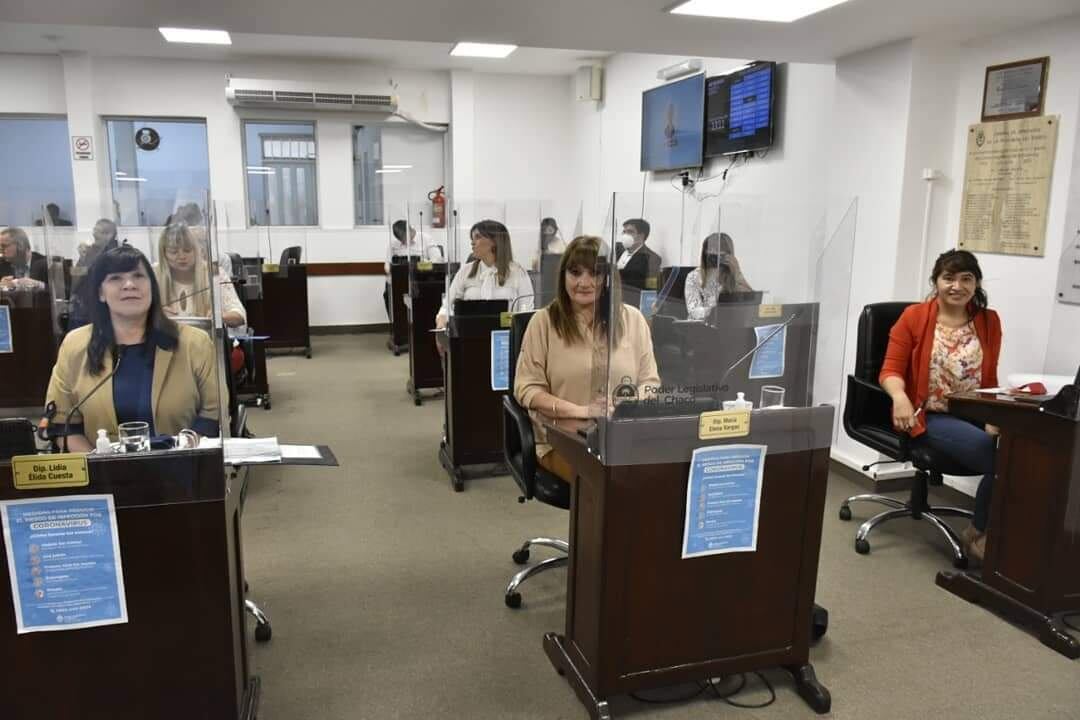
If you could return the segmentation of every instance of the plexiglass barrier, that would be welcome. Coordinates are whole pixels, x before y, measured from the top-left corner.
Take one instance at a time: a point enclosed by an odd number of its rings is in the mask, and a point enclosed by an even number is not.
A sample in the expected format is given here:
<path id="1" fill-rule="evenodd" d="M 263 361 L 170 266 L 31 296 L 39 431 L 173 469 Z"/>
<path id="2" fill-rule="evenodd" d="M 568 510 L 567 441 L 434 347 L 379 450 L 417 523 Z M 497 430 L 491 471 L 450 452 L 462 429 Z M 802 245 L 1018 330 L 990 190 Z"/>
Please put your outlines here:
<path id="1" fill-rule="evenodd" d="M 771 453 L 830 446 L 834 437 L 842 383 L 856 216 L 853 200 L 830 229 L 823 209 L 770 197 L 734 196 L 702 197 L 691 192 L 614 195 L 605 214 L 605 236 L 597 241 L 600 256 L 594 269 L 592 381 L 591 413 L 598 419 L 593 448 L 608 465 L 687 461 L 689 447 L 697 442 L 702 413 L 729 410 L 751 410 L 750 425 L 766 439 Z M 590 293 L 575 291 L 568 277 L 569 306 L 583 305 Z"/>

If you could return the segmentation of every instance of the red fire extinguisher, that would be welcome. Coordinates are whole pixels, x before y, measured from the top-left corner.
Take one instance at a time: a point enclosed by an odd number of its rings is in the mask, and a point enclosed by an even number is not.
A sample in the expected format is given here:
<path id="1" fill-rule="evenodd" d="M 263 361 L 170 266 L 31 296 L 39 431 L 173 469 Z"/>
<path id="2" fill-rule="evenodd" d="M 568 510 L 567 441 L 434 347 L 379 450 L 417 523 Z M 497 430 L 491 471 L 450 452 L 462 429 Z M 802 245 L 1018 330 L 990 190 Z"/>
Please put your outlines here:
<path id="1" fill-rule="evenodd" d="M 441 186 L 428 194 L 428 198 L 431 202 L 432 206 L 432 228 L 444 228 L 446 225 L 446 197 L 444 193 L 444 186 Z"/>

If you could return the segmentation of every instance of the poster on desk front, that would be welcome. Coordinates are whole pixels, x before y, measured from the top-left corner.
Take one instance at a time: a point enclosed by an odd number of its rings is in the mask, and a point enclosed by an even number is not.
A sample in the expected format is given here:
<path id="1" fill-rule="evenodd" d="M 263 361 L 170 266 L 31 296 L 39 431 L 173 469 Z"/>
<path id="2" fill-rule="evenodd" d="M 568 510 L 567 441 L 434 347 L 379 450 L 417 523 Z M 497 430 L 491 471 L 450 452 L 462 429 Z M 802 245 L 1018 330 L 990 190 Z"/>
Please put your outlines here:
<path id="1" fill-rule="evenodd" d="M 733 444 L 698 448 L 693 453 L 687 487 L 682 557 L 686 559 L 718 554 L 756 551 L 763 474 L 767 445 Z"/>
<path id="2" fill-rule="evenodd" d="M 63 497 L 0 501 L 0 510 L 15 616 L 17 633 L 72 630 L 126 623 L 128 618 L 113 495 L 73 495 Z"/>
<path id="3" fill-rule="evenodd" d="M 1044 116 L 976 124 L 969 127 L 959 235 L 957 247 L 967 251 L 1044 257 L 1047 214 L 1058 132 L 1059 116 Z"/>

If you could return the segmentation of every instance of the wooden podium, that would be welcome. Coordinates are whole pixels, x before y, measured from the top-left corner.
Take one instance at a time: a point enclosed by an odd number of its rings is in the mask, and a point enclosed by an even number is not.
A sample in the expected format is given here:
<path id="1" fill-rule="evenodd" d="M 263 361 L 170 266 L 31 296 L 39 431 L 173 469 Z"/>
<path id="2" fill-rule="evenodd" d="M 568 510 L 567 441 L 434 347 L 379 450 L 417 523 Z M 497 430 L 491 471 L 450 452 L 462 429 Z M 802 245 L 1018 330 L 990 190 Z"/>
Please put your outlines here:
<path id="1" fill-rule="evenodd" d="M 649 464 L 604 465 L 580 437 L 549 429 L 549 443 L 575 467 L 578 477 L 571 490 L 569 559 L 565 634 L 547 633 L 542 644 L 551 662 L 567 679 L 594 720 L 611 718 L 608 701 L 611 696 L 777 666 L 791 671 L 799 694 L 819 714 L 829 711 L 832 697 L 817 680 L 808 659 L 828 469 L 833 408 L 822 406 L 753 414 L 750 436 L 726 442 L 768 444 L 760 503 L 757 551 L 681 559 L 688 477 L 693 448 L 727 443 L 698 440 L 697 417 L 634 420 L 623 430 L 608 423 L 604 445 L 644 457 L 661 443 L 686 461 Z"/>
<path id="2" fill-rule="evenodd" d="M 14 489 L 10 463 L 0 464 L 0 499 L 8 500 L 91 494 L 113 494 L 128 611 L 128 623 L 77 630 L 17 634 L 7 562 L 0 562 L 0 657 L 8 658 L 3 717 L 7 720 L 69 719 L 90 720 L 254 720 L 258 707 L 259 681 L 251 672 L 247 650 L 238 488 L 227 479 L 220 450 L 170 451 L 89 459 L 89 487 L 33 491 Z"/>
<path id="3" fill-rule="evenodd" d="M 421 390 L 442 388 L 444 380 L 441 361 L 432 332 L 446 286 L 446 264 L 424 263 L 410 258 L 409 269 L 409 292 L 405 302 L 408 314 L 409 340 L 410 377 L 407 383 L 407 390 L 413 397 L 415 405 L 419 406 L 422 402 Z"/>
<path id="4" fill-rule="evenodd" d="M 1037 404 L 969 394 L 950 397 L 950 412 L 978 422 L 996 425 L 1001 429 L 984 564 L 981 571 L 940 572 L 936 584 L 967 600 L 987 607 L 1035 633 L 1043 643 L 1070 658 L 1080 658 L 1080 643 L 1066 628 L 1062 616 L 1080 612 L 1080 422 L 1041 411 Z"/>
<path id="5" fill-rule="evenodd" d="M 270 349 L 302 350 L 309 359 L 311 355 L 307 275 L 307 267 L 303 264 L 288 264 L 276 272 L 261 272 L 262 292 L 261 298 L 247 300 L 245 304 L 248 314 L 248 323 L 260 334 L 269 336 L 265 346 Z"/>
<path id="6" fill-rule="evenodd" d="M 48 292 L 18 292 L 0 294 L 0 303 L 9 307 L 13 353 L 0 353 L 0 408 L 37 408 L 39 412 L 44 405 L 46 393 L 57 354 L 57 344 L 53 328 L 52 309 Z"/>
<path id="7" fill-rule="evenodd" d="M 484 315 L 474 316 L 455 314 L 448 323 L 447 351 L 444 357 L 446 380 L 445 412 L 446 442 L 440 448 L 440 461 L 449 474 L 455 492 L 464 490 L 464 465 L 499 465 L 498 473 L 503 473 L 503 452 L 502 398 L 508 392 L 491 390 L 491 332 L 501 329 L 499 316 Z"/>
<path id="8" fill-rule="evenodd" d="M 409 291 L 409 266 L 407 262 L 395 262 L 391 264 L 390 273 L 389 307 L 390 313 L 390 329 L 387 347 L 396 356 L 408 349 L 409 337 L 408 312 L 404 300 Z"/>

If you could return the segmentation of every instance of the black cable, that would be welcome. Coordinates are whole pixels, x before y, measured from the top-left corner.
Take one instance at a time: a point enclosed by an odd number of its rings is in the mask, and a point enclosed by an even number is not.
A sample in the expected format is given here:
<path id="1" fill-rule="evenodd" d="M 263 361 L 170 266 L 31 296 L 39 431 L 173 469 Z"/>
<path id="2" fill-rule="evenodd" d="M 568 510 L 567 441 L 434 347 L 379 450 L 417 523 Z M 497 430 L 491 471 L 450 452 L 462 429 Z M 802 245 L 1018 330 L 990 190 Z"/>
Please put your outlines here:
<path id="1" fill-rule="evenodd" d="M 773 704 L 776 699 L 776 694 L 774 688 L 768 680 L 762 673 L 756 671 L 752 673 L 758 677 L 770 694 L 770 698 L 766 701 L 762 703 L 753 704 L 736 702 L 731 698 L 743 690 L 746 685 L 746 674 L 740 674 L 741 683 L 735 690 L 731 691 L 725 695 L 721 695 L 711 678 L 707 682 L 719 699 L 734 707 L 745 709 L 759 709 L 767 707 Z"/>
<path id="2" fill-rule="evenodd" d="M 658 705 L 680 703 L 689 701 L 698 697 L 704 692 L 707 686 L 702 683 L 697 683 L 698 689 L 693 694 L 671 698 L 650 698 L 634 693 L 630 693 L 630 697 L 639 702 Z"/>

